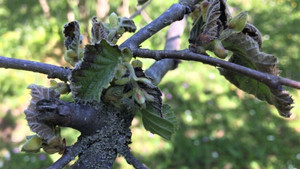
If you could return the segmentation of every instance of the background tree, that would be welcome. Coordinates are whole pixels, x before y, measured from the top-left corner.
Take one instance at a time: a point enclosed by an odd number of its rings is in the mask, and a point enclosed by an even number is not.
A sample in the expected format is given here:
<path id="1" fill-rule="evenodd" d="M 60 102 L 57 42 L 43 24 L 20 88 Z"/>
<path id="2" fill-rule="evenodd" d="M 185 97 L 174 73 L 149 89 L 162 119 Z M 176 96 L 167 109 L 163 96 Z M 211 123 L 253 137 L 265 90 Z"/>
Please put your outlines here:
<path id="1" fill-rule="evenodd" d="M 181 64 L 180 67 L 189 70 L 189 74 L 194 77 L 195 72 L 202 72 L 197 74 L 202 81 L 208 82 L 208 84 L 199 84 L 199 80 L 190 82 L 192 78 L 182 79 L 178 79 L 174 82 L 168 81 L 168 75 L 165 83 L 160 84 L 167 99 L 173 98 L 169 101 L 174 109 L 178 111 L 178 116 L 182 117 L 183 121 L 179 120 L 181 125 L 178 133 L 173 140 L 174 144 L 188 141 L 187 147 L 174 146 L 174 148 L 169 148 L 168 144 L 164 143 L 163 147 L 171 153 L 165 153 L 153 155 L 153 158 L 162 158 L 164 162 L 157 164 L 150 158 L 145 158 L 145 161 L 149 160 L 148 165 L 167 167 L 171 165 L 177 166 L 180 165 L 194 166 L 198 165 L 202 166 L 204 165 L 208 168 L 215 166 L 249 166 L 253 167 L 260 166 L 271 166 L 273 165 L 286 167 L 290 165 L 297 166 L 297 146 L 297 135 L 294 134 L 292 129 L 298 126 L 294 123 L 289 123 L 293 128 L 286 127 L 284 121 L 273 118 L 269 111 L 271 109 L 266 107 L 265 103 L 254 101 L 247 96 L 242 94 L 239 90 L 224 87 L 223 83 L 228 83 L 221 78 L 218 78 L 218 71 L 198 64 Z M 51 22 L 44 20 L 45 24 L 53 24 L 56 29 L 48 25 L 47 29 L 57 34 L 55 36 L 45 33 L 45 28 L 37 26 L 37 33 L 27 28 L 36 25 L 41 25 L 42 22 L 32 19 L 34 22 L 28 22 L 30 26 L 24 27 L 24 32 L 32 31 L 32 34 L 20 33 L 23 29 L 11 27 L 11 30 L 17 30 L 1 35 L 3 49 L 9 49 L 17 56 L 18 51 L 23 57 L 32 55 L 37 56 L 41 56 L 48 51 L 52 52 L 56 51 L 61 59 L 62 49 L 62 37 L 58 38 L 56 36 L 61 36 L 58 26 L 64 24 L 67 19 L 62 19 L 61 24 L 56 23 L 59 17 L 53 17 Z M 287 24 L 294 24 L 297 17 L 297 2 L 277 2 L 281 7 L 275 5 L 271 10 L 269 7 L 265 9 L 259 4 L 255 4 L 252 11 L 258 10 L 258 5 L 261 9 L 266 17 L 268 13 L 272 16 L 274 10 L 279 10 L 283 13 L 288 13 L 291 9 L 295 14 L 295 16 L 280 21 L 281 17 L 270 17 L 265 19 L 254 19 L 259 17 L 251 17 L 257 26 L 256 22 L 263 21 L 264 24 L 274 18 L 279 28 L 274 31 L 280 31 L 279 27 L 286 33 L 286 27 L 293 28 Z M 13 86 L 9 84 L 9 78 L 5 78 L 2 85 L 6 93 L 16 93 L 23 96 L 24 100 L 28 95 L 23 95 L 26 85 L 20 83 L 18 88 L 18 82 L 20 78 L 12 82 Z M 269 46 L 263 48 L 265 52 L 272 53 L 279 46 L 284 46 L 282 38 L 282 33 L 277 33 L 275 37 L 279 36 L 279 40 L 275 42 L 266 40 L 263 45 L 267 42 L 272 42 L 274 46 L 269 47 L 270 52 L 267 50 Z M 26 5 L 22 4 L 20 7 L 22 14 L 14 16 L 16 17 L 28 12 L 42 11 L 37 4 Z M 141 45 L 148 45 L 150 49 L 162 49 L 161 38 L 151 38 L 153 47 L 146 43 Z M 278 48 L 285 52 L 281 55 L 275 54 L 280 57 L 287 55 L 285 49 L 289 49 L 289 54 L 296 54 L 298 49 L 287 44 L 287 48 Z M 15 49 L 6 47 L 10 43 L 3 43 L 10 39 L 14 39 L 13 43 L 24 43 L 23 47 Z M 1 106 L 6 113 L 3 121 L 7 122 L 11 119 L 9 109 Z M 195 151 L 195 155 L 189 156 L 184 155 L 187 151 L 180 148 L 190 149 Z M 268 142 L 268 146 L 262 146 L 259 150 L 253 151 L 253 147 L 260 146 L 256 144 Z M 8 4 L 4 5 L 3 16 L 10 16 L 6 7 L 9 7 L 9 1 Z M 54 4 L 49 4 L 51 9 L 58 9 L 64 5 Z M 56 43 L 61 43 L 60 47 L 50 48 L 49 42 Z M 267 119 L 269 123 L 259 123 L 258 120 L 253 122 L 254 119 Z M 55 58 L 42 57 L 43 61 L 48 63 Z M 288 41 L 293 41 L 293 45 L 298 43 L 292 40 L 299 35 L 293 35 Z M 298 75 L 291 73 L 287 73 L 288 71 L 283 72 L 287 77 Z M 43 39 L 41 34 L 44 34 L 55 40 Z M 181 99 L 186 100 L 184 106 L 178 106 L 178 103 L 184 102 Z M 287 60 L 298 57 L 294 55 L 290 57 L 283 57 Z M 248 101 L 240 101 L 233 95 L 238 95 L 240 99 L 245 99 Z M 3 127 L 4 132 L 9 133 L 9 127 Z M 10 56 L 7 50 L 3 50 L 3 55 Z M 9 22 L 6 26 L 0 26 L 4 29 L 9 29 Z M 246 110 L 251 110 L 250 113 L 239 113 Z M 296 62 L 290 62 L 293 66 L 297 68 Z M 232 128 L 238 128 L 238 131 L 231 132 Z M 26 45 L 32 45 L 29 50 L 26 49 Z M 142 142 L 142 138 L 135 142 L 133 138 L 134 143 Z M 13 105 L 6 104 L 8 107 L 13 109 Z M 187 48 L 187 44 L 182 44 L 183 48 Z M 206 106 L 196 107 L 200 103 Z M 12 99 L 8 99 L 12 104 L 15 103 Z M 255 137 L 248 137 L 255 132 Z M 283 152 L 286 152 L 284 157 L 280 157 Z M 288 140 L 281 140 L 278 138 L 287 138 Z M 239 158 L 247 159 L 242 162 Z M 231 142 L 238 142 L 232 146 Z M 290 150 L 289 146 L 293 146 L 293 150 Z M 28 77 L 33 77 L 33 74 L 29 74 Z M 12 153 L 13 158 L 18 156 Z M 16 7 L 12 1 L 13 9 Z M 61 15 L 62 10 L 56 15 Z M 178 164 L 173 163 L 173 158 Z M 155 2 L 151 5 L 155 8 Z M 161 14 L 157 13 L 153 18 Z M 15 110 L 12 114 L 18 114 Z M 2 154 L 8 154 L 6 150 Z M 173 154 L 170 158 L 167 154 Z M 28 159 L 28 155 L 26 155 L 24 159 Z M 199 163 L 197 159 L 203 159 Z M 225 112 L 220 115 L 219 111 Z M 155 137 L 154 141 L 160 139 Z M 269 36 L 262 36 L 267 39 Z M 210 81 L 214 82 L 213 84 L 209 84 Z M 35 36 L 37 39 L 31 37 L 29 36 Z M 47 54 L 49 57 L 54 55 Z M 23 78 L 27 77 L 24 73 Z M 182 156 L 189 159 L 183 159 Z M 249 13 L 252 12 L 250 7 Z M 19 138 L 14 136 L 13 139 Z M 44 45 L 46 41 L 48 45 Z M 173 73 L 178 76 L 175 71 Z M 181 112 L 185 112 L 183 116 Z M 18 38 L 22 39 L 19 42 Z M 163 89 L 164 85 L 167 88 Z M 159 8 L 163 11 L 165 9 Z M 242 139 L 235 139 L 240 137 Z M 31 55 L 28 51 L 32 52 Z M 284 144 L 287 148 L 283 147 Z M 287 8 L 281 8 L 283 6 Z M 187 35 L 185 42 L 187 41 Z M 43 84 L 42 82 L 37 84 Z M 233 100 L 228 98 L 234 98 Z M 260 131 L 266 131 L 265 133 Z M 285 131 L 284 133 L 279 131 Z"/>

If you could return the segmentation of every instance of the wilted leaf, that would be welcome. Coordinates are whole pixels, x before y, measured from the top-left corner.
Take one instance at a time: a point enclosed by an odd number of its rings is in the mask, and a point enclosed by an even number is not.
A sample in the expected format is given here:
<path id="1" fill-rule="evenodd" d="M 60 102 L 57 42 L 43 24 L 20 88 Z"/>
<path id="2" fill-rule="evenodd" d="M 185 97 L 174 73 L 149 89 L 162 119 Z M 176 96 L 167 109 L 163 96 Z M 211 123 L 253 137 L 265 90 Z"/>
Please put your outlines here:
<path id="1" fill-rule="evenodd" d="M 162 116 L 162 103 L 161 94 L 162 96 L 160 89 L 156 86 L 152 84 L 145 83 L 139 82 L 138 84 L 140 88 L 144 90 L 149 95 L 154 98 L 153 99 L 154 100 L 150 101 L 151 99 L 146 99 L 148 104 L 146 105 L 149 105 L 155 109 L 158 115 Z M 136 67 L 135 70 L 137 77 L 146 77 L 143 71 L 140 67 Z"/>
<path id="2" fill-rule="evenodd" d="M 65 43 L 64 41 L 65 47 L 68 49 L 72 49 L 76 54 L 81 43 L 80 30 L 79 23 L 77 21 L 73 21 L 64 25 L 64 29 L 63 31 L 65 38 Z"/>
<path id="3" fill-rule="evenodd" d="M 72 94 L 75 99 L 83 101 L 100 101 L 100 98 L 103 88 L 107 87 L 114 77 L 119 63 L 121 63 L 122 55 L 117 45 L 111 45 L 107 42 L 105 40 L 101 40 L 99 44 L 90 45 L 86 45 L 84 52 L 84 56 L 83 61 L 76 65 L 75 69 L 73 69 L 71 77 L 70 76 Z"/>
<path id="4" fill-rule="evenodd" d="M 99 42 L 103 39 L 107 39 L 107 35 L 109 34 L 105 31 L 105 28 L 102 22 L 97 20 L 97 18 L 95 15 L 92 19 L 92 27 L 91 31 L 92 39 L 92 43 L 95 44 Z"/>
<path id="5" fill-rule="evenodd" d="M 162 113 L 165 118 L 159 116 L 157 110 L 154 109 L 151 105 L 147 104 L 145 109 L 140 110 L 142 114 L 142 118 L 143 124 L 146 130 L 150 131 L 152 133 L 157 134 L 166 139 L 170 140 L 172 135 L 174 132 L 176 128 L 176 123 L 177 125 L 176 119 L 174 115 L 171 111 L 169 106 L 165 105 L 163 107 L 163 113 Z"/>
<path id="6" fill-rule="evenodd" d="M 39 100 L 46 99 L 58 99 L 60 94 L 53 89 L 49 88 L 45 88 L 41 86 L 34 85 L 30 85 L 29 84 L 28 89 L 31 89 L 31 94 L 32 98 L 28 107 L 25 111 L 26 119 L 31 130 L 36 133 L 43 138 L 43 139 L 48 140 L 54 137 L 55 137 L 55 127 L 53 126 L 49 126 L 43 123 L 38 122 L 36 117 L 38 116 L 38 112 L 36 110 L 36 105 Z"/>
<path id="7" fill-rule="evenodd" d="M 249 36 L 242 33 L 232 35 L 228 38 L 223 41 L 225 48 L 231 50 L 233 54 L 229 61 L 246 67 L 277 76 L 279 75 L 280 71 L 277 67 L 278 60 L 275 56 L 261 52 L 260 52 L 258 43 L 254 39 Z M 238 87 L 246 92 L 254 95 L 261 100 L 266 101 L 270 104 L 274 105 L 282 116 L 287 117 L 291 115 L 290 111 L 292 108 L 293 100 L 287 91 L 284 90 L 282 86 L 275 88 L 270 88 L 264 84 L 258 81 L 236 73 L 223 69 L 221 69 L 221 74 L 225 76 L 225 78 Z"/>
<path id="8" fill-rule="evenodd" d="M 206 6 L 205 9 L 201 8 L 202 10 L 200 15 L 194 24 L 190 34 L 189 41 L 190 44 L 194 45 L 194 47 L 199 47 L 206 48 L 203 50 L 205 53 L 205 49 L 209 49 L 209 50 L 214 47 L 213 46 L 211 42 L 218 38 L 223 30 L 226 28 L 227 24 L 228 18 L 230 18 L 230 14 L 227 7 L 226 3 L 222 0 L 214 0 L 200 4 Z M 206 5 L 209 4 L 209 6 Z"/>
<path id="9" fill-rule="evenodd" d="M 220 36 L 221 31 L 226 27 L 227 21 L 230 16 L 229 12 L 228 11 L 226 3 L 225 4 L 224 0 L 213 0 L 211 1 L 207 11 L 205 24 L 202 36 L 202 40 L 204 44 L 205 43 L 212 41 Z"/>

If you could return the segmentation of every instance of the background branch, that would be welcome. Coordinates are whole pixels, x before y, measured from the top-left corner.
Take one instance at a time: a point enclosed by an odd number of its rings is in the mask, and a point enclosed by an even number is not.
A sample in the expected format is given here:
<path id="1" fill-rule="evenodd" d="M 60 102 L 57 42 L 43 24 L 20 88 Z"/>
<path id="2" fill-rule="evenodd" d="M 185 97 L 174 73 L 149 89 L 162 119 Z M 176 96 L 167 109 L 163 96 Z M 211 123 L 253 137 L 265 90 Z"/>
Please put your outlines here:
<path id="1" fill-rule="evenodd" d="M 131 19 L 132 19 L 138 15 L 141 14 L 142 11 L 150 4 L 152 0 L 150 0 L 147 2 L 139 9 L 133 14 L 128 18 Z"/>
<path id="2" fill-rule="evenodd" d="M 148 68 L 145 72 L 146 75 L 152 79 L 155 84 L 159 84 L 161 80 L 168 71 L 176 68 L 179 62 L 179 60 L 175 59 L 164 59 L 157 61 Z M 167 33 L 165 48 L 165 50 L 179 50 L 181 41 L 180 37 L 183 33 L 185 25 L 186 20 L 185 16 L 181 21 L 177 21 L 171 24 L 169 29 Z"/>
<path id="3" fill-rule="evenodd" d="M 157 60 L 165 59 L 168 58 L 185 60 L 192 61 L 196 61 L 211 65 L 216 66 L 227 69 L 231 71 L 239 73 L 246 76 L 257 80 L 263 83 L 271 88 L 277 88 L 281 85 L 283 85 L 295 88 L 300 89 L 300 82 L 295 81 L 278 76 L 276 76 L 258 71 L 241 66 L 233 63 L 203 55 L 191 52 L 188 50 L 177 51 L 173 50 L 157 51 L 153 51 L 146 49 L 136 49 L 132 51 L 134 56 L 138 57 L 147 58 L 151 58 Z"/>
<path id="4" fill-rule="evenodd" d="M 68 77 L 71 72 L 70 70 L 65 68 L 49 64 L 38 62 L 25 60 L 19 59 L 9 58 L 1 56 L 0 57 L 0 68 L 4 68 L 8 69 L 9 68 L 14 69 L 25 70 L 49 75 L 48 76 L 48 78 L 57 78 L 63 81 L 67 81 L 68 79 Z"/>

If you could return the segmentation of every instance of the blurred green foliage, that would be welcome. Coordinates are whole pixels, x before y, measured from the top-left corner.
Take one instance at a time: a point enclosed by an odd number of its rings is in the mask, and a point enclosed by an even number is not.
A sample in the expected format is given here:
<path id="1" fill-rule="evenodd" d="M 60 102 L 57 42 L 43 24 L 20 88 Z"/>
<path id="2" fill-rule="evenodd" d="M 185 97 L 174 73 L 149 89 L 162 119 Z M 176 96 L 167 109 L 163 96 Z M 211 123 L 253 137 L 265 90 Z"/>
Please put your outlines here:
<path id="1" fill-rule="evenodd" d="M 282 119 L 273 107 L 257 100 L 251 96 L 242 92 L 229 83 L 221 76 L 216 68 L 199 63 L 182 62 L 177 70 L 169 72 L 160 85 L 164 95 L 164 101 L 172 106 L 180 124 L 178 132 L 171 141 L 167 141 L 144 130 L 139 115 L 133 122 L 132 130 L 133 138 L 132 149 L 136 156 L 150 168 L 178 168 L 182 169 L 191 168 L 222 168 L 226 169 L 237 168 L 270 168 L 300 168 L 300 120 L 299 116 L 300 108 L 300 92 L 295 90 L 291 92 L 295 100 L 294 116 L 290 119 Z M 72 13 L 81 24 L 82 33 L 89 30 L 89 19 L 96 14 L 96 1 L 71 0 L 65 1 L 47 1 L 50 11 L 48 16 L 43 12 L 39 1 L 31 0 L 22 1 L 14 0 L 0 0 L 0 56 L 41 61 L 58 65 L 69 66 L 62 60 L 64 49 L 63 44 L 62 27 L 68 20 L 68 16 Z M 29 103 L 30 96 L 26 86 L 32 83 L 48 86 L 49 82 L 46 76 L 24 71 L 1 69 L 0 84 L 0 168 L 45 168 L 57 159 L 60 155 L 48 155 L 42 152 L 38 154 L 27 154 L 19 152 L 19 147 L 30 133 L 29 129 L 24 118 L 23 112 Z M 232 0 L 228 2 L 233 7 L 229 10 L 237 13 L 244 10 L 248 11 L 249 21 L 259 28 L 264 38 L 263 50 L 279 57 L 282 76 L 300 81 L 299 69 L 300 23 L 300 3 L 296 0 Z M 177 1 L 154 1 L 145 9 L 145 13 L 133 19 L 139 29 L 157 17 L 171 5 Z M 158 49 L 164 49 L 166 28 L 142 44 L 143 48 Z M 70 129 L 64 129 L 62 134 L 67 140 L 68 145 L 74 143 L 79 133 Z M 120 9 L 121 1 L 110 1 L 110 12 L 116 12 L 123 13 Z M 187 48 L 188 31 L 191 27 L 192 21 L 188 18 L 188 24 L 182 40 L 182 48 Z M 118 158 L 113 168 L 133 168 L 122 158 Z M 132 14 L 136 9 L 137 1 L 130 1 L 129 10 Z M 145 69 L 154 61 L 145 59 Z M 121 41 L 127 39 L 131 34 L 125 34 Z"/>

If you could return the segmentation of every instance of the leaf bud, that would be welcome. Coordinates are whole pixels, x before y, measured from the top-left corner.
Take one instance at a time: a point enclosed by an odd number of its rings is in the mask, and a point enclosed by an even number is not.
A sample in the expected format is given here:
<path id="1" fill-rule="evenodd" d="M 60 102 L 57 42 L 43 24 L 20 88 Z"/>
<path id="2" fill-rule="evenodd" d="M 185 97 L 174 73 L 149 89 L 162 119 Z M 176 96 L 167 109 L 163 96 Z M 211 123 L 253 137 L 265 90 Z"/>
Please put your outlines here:
<path id="1" fill-rule="evenodd" d="M 134 93 L 133 96 L 135 100 L 136 100 L 138 104 L 143 105 L 144 104 L 146 99 L 143 92 L 142 91 L 139 87 L 137 87 L 134 89 Z"/>
<path id="2" fill-rule="evenodd" d="M 35 152 L 33 153 L 39 152 L 42 144 L 42 139 L 37 135 L 32 135 L 34 136 L 29 136 L 28 135 L 27 140 L 24 144 L 21 149 L 21 151 L 28 152 Z"/>
<path id="3" fill-rule="evenodd" d="M 244 28 L 246 24 L 247 20 L 247 15 L 248 15 L 247 11 L 246 11 L 239 13 L 239 14 L 231 19 L 228 24 L 228 27 L 234 30 L 235 33 L 237 33 L 241 32 Z"/>
<path id="4" fill-rule="evenodd" d="M 143 64 L 140 60 L 135 59 L 135 60 L 132 61 L 131 64 L 134 68 L 138 67 L 142 68 Z"/>
<path id="5" fill-rule="evenodd" d="M 210 3 L 206 0 L 202 2 L 200 6 L 202 16 L 204 21 L 206 21 L 207 13 L 207 11 L 209 7 Z"/>
<path id="6" fill-rule="evenodd" d="M 228 54 L 228 50 L 225 49 L 222 44 L 221 41 L 216 39 L 215 41 L 214 39 L 214 51 L 213 51 L 217 57 L 224 59 Z"/>

